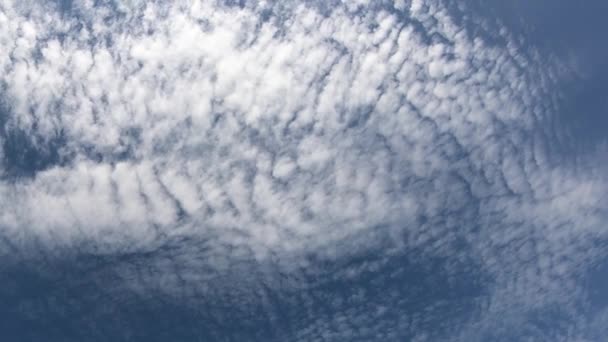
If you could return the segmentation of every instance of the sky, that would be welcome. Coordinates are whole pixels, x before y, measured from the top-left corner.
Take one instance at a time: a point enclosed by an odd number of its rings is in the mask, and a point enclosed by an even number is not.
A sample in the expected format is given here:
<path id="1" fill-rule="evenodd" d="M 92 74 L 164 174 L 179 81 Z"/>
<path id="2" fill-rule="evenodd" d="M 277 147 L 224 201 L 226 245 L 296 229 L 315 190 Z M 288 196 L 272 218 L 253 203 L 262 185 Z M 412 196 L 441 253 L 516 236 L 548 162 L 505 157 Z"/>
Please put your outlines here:
<path id="1" fill-rule="evenodd" d="M 10 341 L 604 341 L 608 335 L 608 164 L 608 102 L 604 94 L 608 80 L 608 47 L 603 43 L 608 3 L 594 0 L 579 4 L 569 1 L 391 0 L 276 1 L 222 0 L 178 1 L 108 0 L 0 0 L 0 339 Z"/>

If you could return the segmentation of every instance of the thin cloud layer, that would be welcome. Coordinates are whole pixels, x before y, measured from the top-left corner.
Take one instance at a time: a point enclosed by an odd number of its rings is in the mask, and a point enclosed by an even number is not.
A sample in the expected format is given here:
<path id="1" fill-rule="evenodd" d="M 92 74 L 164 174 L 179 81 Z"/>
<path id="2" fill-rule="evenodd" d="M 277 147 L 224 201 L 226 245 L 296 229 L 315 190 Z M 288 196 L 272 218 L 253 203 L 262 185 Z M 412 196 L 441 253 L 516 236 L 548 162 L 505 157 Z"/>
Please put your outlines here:
<path id="1" fill-rule="evenodd" d="M 277 305 L 302 310 L 289 319 L 300 322 L 278 332 L 271 327 L 281 319 L 266 317 L 256 324 L 269 325 L 267 335 L 303 340 L 396 340 L 408 335 L 413 340 L 442 339 L 470 341 L 501 338 L 517 327 L 529 327 L 526 337 L 547 336 L 525 317 L 556 307 L 570 328 L 555 332 L 554 340 L 578 338 L 586 325 L 575 319 L 588 295 L 579 279 L 605 256 L 606 183 L 590 155 L 577 159 L 560 154 L 560 146 L 569 144 L 567 131 L 555 117 L 560 104 L 559 83 L 571 72 L 564 64 L 535 51 L 498 24 L 470 18 L 465 8 L 452 8 L 438 1 L 336 3 L 331 9 L 316 4 L 249 2 L 238 5 L 209 1 L 167 3 L 130 1 L 72 1 L 69 13 L 37 1 L 0 1 L 0 59 L 3 112 L 0 157 L 0 227 L 7 260 L 39 254 L 60 260 L 85 254 L 112 261 L 90 275 L 114 297 L 128 289 L 144 296 L 163 295 L 171 302 L 196 307 L 200 298 L 219 301 L 209 316 L 222 316 L 219 303 L 244 310 L 229 317 L 256 317 L 248 308 L 266 309 Z M 321 296 L 333 297 L 328 284 L 359 290 L 326 305 L 340 313 L 325 316 L 314 310 Z M 428 283 L 446 283 L 448 292 L 424 300 L 425 308 L 413 304 Z M 385 293 L 370 291 L 376 284 L 368 277 L 400 282 Z M 34 166 L 16 159 L 25 150 L 42 161 Z M 454 295 L 465 283 L 479 291 L 464 299 Z M 367 252 L 378 256 L 376 261 L 348 264 Z M 415 280 L 394 263 L 405 256 Z M 468 306 L 467 315 L 452 308 L 455 304 Z M 450 336 L 452 326 L 459 326 L 459 334 Z M 105 279 L 111 273 L 120 285 Z"/>

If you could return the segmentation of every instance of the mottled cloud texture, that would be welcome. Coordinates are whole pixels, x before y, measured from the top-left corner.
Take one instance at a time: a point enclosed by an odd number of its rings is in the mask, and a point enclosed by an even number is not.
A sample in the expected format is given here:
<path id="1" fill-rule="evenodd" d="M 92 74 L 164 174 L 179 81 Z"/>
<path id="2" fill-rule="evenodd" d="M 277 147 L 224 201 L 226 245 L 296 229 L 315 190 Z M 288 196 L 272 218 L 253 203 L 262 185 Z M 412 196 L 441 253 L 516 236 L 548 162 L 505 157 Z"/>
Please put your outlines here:
<path id="1" fill-rule="evenodd" d="M 475 18 L 466 8 L 435 1 L 270 2 L 77 0 L 65 4 L 0 0 L 0 125 L 0 258 L 8 265 L 23 265 L 58 288 L 49 291 L 60 298 L 75 298 L 69 291 L 80 286 L 94 286 L 100 296 L 81 301 L 97 307 L 78 323 L 83 332 L 105 336 L 115 317 L 144 302 L 147 312 L 177 310 L 198 323 L 187 326 L 212 340 L 370 341 L 425 340 L 471 341 L 509 340 L 512 332 L 534 340 L 592 340 L 603 331 L 608 313 L 592 305 L 588 273 L 606 263 L 606 180 L 596 153 L 564 154 L 570 143 L 568 131 L 559 121 L 560 85 L 575 69 L 558 59 L 539 52 L 498 23 Z M 146 335 L 136 311 L 123 320 L 123 338 Z M 77 311 L 67 299 L 59 305 L 66 320 Z M 15 311 L 24 317 L 37 310 Z"/>

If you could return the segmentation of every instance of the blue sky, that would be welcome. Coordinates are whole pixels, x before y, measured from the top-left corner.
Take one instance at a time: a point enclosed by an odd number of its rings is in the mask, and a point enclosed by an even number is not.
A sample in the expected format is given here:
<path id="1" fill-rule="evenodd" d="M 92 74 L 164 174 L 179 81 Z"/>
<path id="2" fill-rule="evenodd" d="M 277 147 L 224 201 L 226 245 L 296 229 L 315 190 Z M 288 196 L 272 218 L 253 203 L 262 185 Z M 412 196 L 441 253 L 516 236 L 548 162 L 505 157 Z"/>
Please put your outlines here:
<path id="1" fill-rule="evenodd" d="M 608 104 L 603 94 L 608 76 L 608 49 L 603 42 L 605 4 L 597 0 L 578 5 L 571 2 L 394 1 L 274 2 L 78 0 L 56 2 L 0 0 L 0 115 L 0 336 L 9 341 L 106 341 L 602 341 L 608 333 L 608 285 L 606 142 Z"/>

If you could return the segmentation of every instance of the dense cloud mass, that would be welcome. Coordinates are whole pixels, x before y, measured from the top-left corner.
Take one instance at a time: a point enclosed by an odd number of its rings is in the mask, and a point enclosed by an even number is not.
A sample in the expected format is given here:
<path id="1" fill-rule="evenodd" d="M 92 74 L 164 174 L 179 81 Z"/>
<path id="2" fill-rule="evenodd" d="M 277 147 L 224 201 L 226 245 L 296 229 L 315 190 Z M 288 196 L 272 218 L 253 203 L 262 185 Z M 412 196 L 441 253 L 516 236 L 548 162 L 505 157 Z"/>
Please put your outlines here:
<path id="1" fill-rule="evenodd" d="M 6 331 L 30 341 L 68 331 L 62 340 L 102 339 L 195 340 L 385 341 L 594 340 L 608 331 L 608 302 L 593 295 L 606 280 L 592 274 L 606 272 L 606 184 L 599 150 L 582 154 L 564 153 L 573 141 L 557 114 L 563 97 L 559 88 L 577 69 L 554 56 L 539 52 L 498 22 L 477 18 L 467 7 L 437 0 L 304 2 L 81 0 L 57 3 L 0 0 L 0 261 L 0 297 L 10 302 L 0 313 Z"/>

